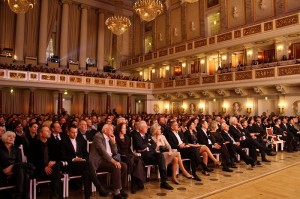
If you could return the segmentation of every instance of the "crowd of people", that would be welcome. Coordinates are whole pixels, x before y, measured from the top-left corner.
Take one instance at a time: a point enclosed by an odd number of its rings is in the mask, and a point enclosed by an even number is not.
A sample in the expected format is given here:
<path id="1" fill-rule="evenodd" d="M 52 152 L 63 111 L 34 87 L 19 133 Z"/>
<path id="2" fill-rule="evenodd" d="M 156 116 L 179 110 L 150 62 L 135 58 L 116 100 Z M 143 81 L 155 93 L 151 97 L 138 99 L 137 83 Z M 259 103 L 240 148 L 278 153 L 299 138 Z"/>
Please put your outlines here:
<path id="1" fill-rule="evenodd" d="M 298 150 L 300 134 L 300 125 L 297 117 L 282 117 L 276 116 L 262 117 L 206 115 L 163 115 L 157 114 L 123 115 L 106 114 L 100 115 L 60 115 L 44 114 L 40 115 L 0 115 L 0 135 L 2 142 L 0 142 L 0 186 L 11 184 L 15 185 L 14 198 L 23 199 L 29 199 L 29 182 L 31 178 L 44 179 L 50 180 L 50 198 L 62 198 L 61 178 L 62 172 L 71 175 L 81 175 L 85 198 L 89 199 L 91 195 L 91 182 L 95 185 L 100 196 L 112 195 L 114 199 L 123 199 L 129 197 L 125 190 L 129 188 L 132 194 L 143 189 L 146 181 L 145 165 L 157 165 L 160 176 L 160 187 L 169 190 L 173 190 L 173 186 L 168 183 L 168 165 L 171 171 L 172 183 L 181 184 L 177 174 L 179 169 L 184 177 L 193 180 L 202 181 L 198 171 L 204 175 L 209 175 L 215 168 L 211 165 L 221 166 L 223 172 L 233 172 L 240 160 L 236 159 L 239 154 L 243 162 L 250 167 L 254 167 L 262 162 L 271 162 L 266 157 L 276 155 L 271 146 L 267 147 L 266 143 L 271 141 L 267 136 L 266 128 L 272 128 L 274 136 L 278 136 L 285 141 L 286 151 L 291 153 Z M 111 172 L 111 191 L 105 190 L 97 177 L 96 172 Z M 186 168 L 182 159 L 188 159 L 190 163 L 190 169 Z M 22 145 L 27 162 L 22 159 L 20 146 Z M 9 191 L 0 195 L 6 198 Z M 220 160 L 216 159 L 215 154 L 220 154 Z M 128 182 L 128 173 L 131 177 L 130 186 Z M 244 148 L 249 148 L 249 155 L 245 152 Z M 257 159 L 260 154 L 261 160 Z"/>
<path id="2" fill-rule="evenodd" d="M 56 74 L 74 75 L 79 76 L 94 77 L 101 78 L 118 79 L 122 80 L 139 81 L 146 81 L 140 77 L 131 76 L 127 76 L 120 73 L 121 72 L 112 73 L 96 71 L 96 72 L 89 71 L 73 70 L 66 68 L 53 68 L 45 66 L 39 66 L 27 65 L 21 64 L 23 65 L 7 64 L 0 64 L 0 69 L 5 69 L 23 71 L 38 72 Z"/>

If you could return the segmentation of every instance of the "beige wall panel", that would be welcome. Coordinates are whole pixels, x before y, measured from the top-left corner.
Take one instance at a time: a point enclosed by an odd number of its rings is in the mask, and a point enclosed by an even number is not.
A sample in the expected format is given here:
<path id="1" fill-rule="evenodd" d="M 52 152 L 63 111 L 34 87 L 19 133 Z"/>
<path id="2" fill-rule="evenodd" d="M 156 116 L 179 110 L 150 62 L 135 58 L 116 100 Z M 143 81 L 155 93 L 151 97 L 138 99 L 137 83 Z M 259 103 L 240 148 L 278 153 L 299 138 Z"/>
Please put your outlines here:
<path id="1" fill-rule="evenodd" d="M 171 45 L 176 44 L 182 42 L 182 30 L 181 26 L 182 20 L 181 14 L 182 10 L 180 6 L 179 8 L 174 9 L 171 11 L 170 18 L 170 29 Z"/>
<path id="2" fill-rule="evenodd" d="M 155 24 L 156 28 L 156 45 L 157 49 L 163 48 L 166 47 L 167 43 L 166 32 L 166 14 L 164 13 L 156 18 Z"/>
<path id="3" fill-rule="evenodd" d="M 275 7 L 274 0 L 263 0 L 265 1 L 258 0 L 254 0 L 254 7 L 253 5 L 254 11 L 254 21 L 257 21 L 262 20 L 267 18 L 272 17 L 275 15 Z"/>
<path id="4" fill-rule="evenodd" d="M 187 40 L 190 40 L 194 38 L 200 37 L 200 21 L 199 6 L 199 2 L 195 2 L 197 3 L 187 4 L 186 11 L 186 24 Z"/>
<path id="5" fill-rule="evenodd" d="M 294 11 L 295 10 L 300 9 L 300 1 L 298 0 L 285 0 L 286 6 L 286 12 Z"/>
<path id="6" fill-rule="evenodd" d="M 245 19 L 245 1 L 243 0 L 236 0 L 234 1 L 227 1 L 227 9 L 228 7 L 227 13 L 228 27 L 229 29 L 240 26 L 244 25 L 246 20 Z"/>
<path id="7" fill-rule="evenodd" d="M 141 38 L 140 34 L 142 30 L 140 20 L 139 16 L 138 18 L 137 16 L 134 20 L 134 55 L 137 56 L 142 54 L 141 45 Z"/>

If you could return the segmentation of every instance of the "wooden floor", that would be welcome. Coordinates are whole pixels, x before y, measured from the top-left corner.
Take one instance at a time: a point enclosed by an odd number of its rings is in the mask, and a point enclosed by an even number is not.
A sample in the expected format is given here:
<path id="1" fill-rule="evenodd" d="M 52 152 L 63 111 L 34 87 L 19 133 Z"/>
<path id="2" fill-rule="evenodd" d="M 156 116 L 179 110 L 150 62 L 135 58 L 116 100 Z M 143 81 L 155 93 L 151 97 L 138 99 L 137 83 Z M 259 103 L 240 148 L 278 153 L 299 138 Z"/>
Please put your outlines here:
<path id="1" fill-rule="evenodd" d="M 300 166 L 299 164 L 283 170 L 269 175 L 256 180 L 224 191 L 205 198 L 210 199 L 218 199 L 221 197 L 223 198 L 238 199 L 242 198 L 247 199 L 259 198 L 278 199 L 286 198 L 285 199 L 300 199 L 300 190 L 299 186 L 300 182 L 299 183 L 300 177 Z"/>
<path id="2" fill-rule="evenodd" d="M 171 191 L 164 190 L 159 188 L 159 181 L 154 179 L 158 176 L 153 171 L 151 181 L 146 183 L 144 191 L 138 191 L 135 195 L 129 194 L 129 199 L 137 199 L 148 198 L 157 199 L 161 198 L 184 199 L 191 199 L 206 198 L 210 199 L 223 198 L 240 198 L 244 199 L 251 198 L 265 198 L 270 199 L 283 198 L 300 199 L 300 152 L 292 153 L 280 152 L 275 156 L 267 156 L 273 162 L 269 163 L 262 163 L 262 166 L 258 166 L 252 169 L 248 167 L 243 163 L 239 163 L 237 168 L 231 173 L 223 172 L 221 168 L 217 168 L 212 172 L 210 176 L 204 176 L 199 171 L 198 175 L 202 178 L 202 182 L 198 182 L 184 178 L 180 175 L 179 179 L 181 183 L 180 185 L 174 185 L 171 181 L 169 182 L 175 189 Z M 84 198 L 82 190 L 70 190 L 70 199 L 78 199 Z M 41 192 L 37 198 L 48 198 L 48 188 L 41 188 Z M 97 195 L 91 198 L 94 199 L 98 199 L 101 198 Z"/>

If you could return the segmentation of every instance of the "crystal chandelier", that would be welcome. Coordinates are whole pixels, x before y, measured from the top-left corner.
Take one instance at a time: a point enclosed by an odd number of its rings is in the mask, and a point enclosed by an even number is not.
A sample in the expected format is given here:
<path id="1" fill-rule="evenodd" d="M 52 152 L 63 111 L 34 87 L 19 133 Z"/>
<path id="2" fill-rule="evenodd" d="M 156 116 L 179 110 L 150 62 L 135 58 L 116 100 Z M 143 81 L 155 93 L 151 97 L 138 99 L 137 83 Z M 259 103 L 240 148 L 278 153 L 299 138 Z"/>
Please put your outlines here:
<path id="1" fill-rule="evenodd" d="M 120 35 L 124 33 L 131 25 L 131 24 L 130 20 L 126 17 L 122 16 L 112 16 L 107 19 L 105 23 L 107 25 L 108 29 L 112 31 L 112 33 L 117 34 L 115 35 Z"/>
<path id="2" fill-rule="evenodd" d="M 141 19 L 148 22 L 154 20 L 156 17 L 157 16 L 162 13 L 163 9 L 163 5 L 160 0 L 137 0 L 134 5 L 133 7 L 137 14 L 140 15 Z"/>
<path id="3" fill-rule="evenodd" d="M 28 10 L 33 8 L 36 3 L 36 0 L 7 0 L 9 6 L 12 11 L 18 14 L 25 14 Z"/>

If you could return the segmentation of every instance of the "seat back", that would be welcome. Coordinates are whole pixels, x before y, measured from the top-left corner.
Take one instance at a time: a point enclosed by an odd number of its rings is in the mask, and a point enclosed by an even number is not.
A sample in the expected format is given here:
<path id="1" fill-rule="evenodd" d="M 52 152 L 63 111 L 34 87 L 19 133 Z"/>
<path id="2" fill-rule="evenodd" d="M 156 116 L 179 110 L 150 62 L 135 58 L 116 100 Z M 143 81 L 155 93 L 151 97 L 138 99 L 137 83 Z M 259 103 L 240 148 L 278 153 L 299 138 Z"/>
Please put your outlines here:
<path id="1" fill-rule="evenodd" d="M 92 144 L 92 141 L 87 141 L 87 151 L 88 153 L 90 149 L 90 145 Z"/>
<path id="2" fill-rule="evenodd" d="M 27 158 L 24 153 L 24 149 L 23 145 L 20 145 L 19 147 L 21 151 L 21 156 L 22 162 L 27 162 Z"/>

